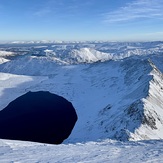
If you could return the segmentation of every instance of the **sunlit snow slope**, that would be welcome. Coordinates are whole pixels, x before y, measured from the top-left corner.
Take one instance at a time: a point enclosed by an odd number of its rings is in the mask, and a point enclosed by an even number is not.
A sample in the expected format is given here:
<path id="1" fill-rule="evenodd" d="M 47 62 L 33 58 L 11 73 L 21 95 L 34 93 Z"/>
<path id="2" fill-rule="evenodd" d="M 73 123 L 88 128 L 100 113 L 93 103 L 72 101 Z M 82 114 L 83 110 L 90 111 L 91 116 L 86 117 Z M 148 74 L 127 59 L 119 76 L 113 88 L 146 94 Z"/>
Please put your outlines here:
<path id="1" fill-rule="evenodd" d="M 12 101 L 21 95 L 29 91 L 36 91 L 45 90 L 62 96 L 71 102 L 76 110 L 78 116 L 78 120 L 72 133 L 68 139 L 62 144 L 58 146 L 38 143 L 9 140 L 0 140 L 0 162 L 8 163 L 15 162 L 25 162 L 29 163 L 34 162 L 70 162 L 95 162 L 124 162 L 128 163 L 133 162 L 163 162 L 163 141 L 163 134 L 163 42 L 135 42 L 129 43 L 125 42 L 75 42 L 71 43 L 59 42 L 44 43 L 31 41 L 30 44 L 14 42 L 13 44 L 0 45 L 0 111 Z"/>
<path id="2" fill-rule="evenodd" d="M 163 139 L 163 100 L 163 79 L 162 75 L 163 67 L 162 68 L 163 58 L 162 53 L 163 49 L 162 42 L 148 43 L 113 43 L 69 44 L 49 45 L 45 47 L 38 47 L 33 50 L 30 55 L 24 55 L 0 64 L 1 77 L 0 82 L 0 89 L 1 87 L 0 98 L 2 99 L 0 104 L 1 110 L 12 100 L 28 91 L 32 91 L 45 90 L 62 96 L 72 102 L 78 114 L 78 120 L 72 133 L 66 142 L 77 142 L 96 141 L 100 139 L 132 140 Z"/>

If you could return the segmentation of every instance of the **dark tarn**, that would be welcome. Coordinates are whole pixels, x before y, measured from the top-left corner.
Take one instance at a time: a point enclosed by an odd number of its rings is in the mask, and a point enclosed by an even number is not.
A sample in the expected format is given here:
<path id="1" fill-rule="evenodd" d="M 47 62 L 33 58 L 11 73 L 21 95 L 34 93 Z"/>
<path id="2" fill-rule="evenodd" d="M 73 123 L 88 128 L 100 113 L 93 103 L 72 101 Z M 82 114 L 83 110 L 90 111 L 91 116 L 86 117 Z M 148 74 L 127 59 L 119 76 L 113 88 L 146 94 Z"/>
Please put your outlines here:
<path id="1" fill-rule="evenodd" d="M 67 138 L 68 138 L 77 120 L 77 115 L 74 108 L 71 103 L 62 97 L 56 95 L 49 92 L 40 91 L 38 92 L 29 92 L 19 97 L 15 100 L 10 103 L 7 107 L 0 111 L 0 138 L 5 139 L 17 140 L 30 141 L 45 143 L 54 144 L 59 144 L 63 142 Z"/>

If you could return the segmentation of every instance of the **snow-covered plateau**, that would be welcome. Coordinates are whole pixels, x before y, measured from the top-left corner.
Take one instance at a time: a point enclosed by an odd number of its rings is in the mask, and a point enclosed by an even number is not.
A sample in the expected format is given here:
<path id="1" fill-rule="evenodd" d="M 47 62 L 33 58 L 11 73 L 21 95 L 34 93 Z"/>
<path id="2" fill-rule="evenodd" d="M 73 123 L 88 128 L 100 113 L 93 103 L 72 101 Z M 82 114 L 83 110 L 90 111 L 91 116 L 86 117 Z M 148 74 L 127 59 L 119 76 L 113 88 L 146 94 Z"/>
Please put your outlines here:
<path id="1" fill-rule="evenodd" d="M 38 143 L 9 140 L 0 139 L 0 161 L 3 162 L 163 162 L 163 93 L 163 42 L 94 42 L 52 43 L 8 44 L 4 44 L 0 45 L 0 110 L 6 107 L 13 100 L 29 91 L 49 91 L 65 98 L 71 102 L 76 110 L 78 116 L 78 120 L 69 138 L 60 145 L 51 145 Z"/>

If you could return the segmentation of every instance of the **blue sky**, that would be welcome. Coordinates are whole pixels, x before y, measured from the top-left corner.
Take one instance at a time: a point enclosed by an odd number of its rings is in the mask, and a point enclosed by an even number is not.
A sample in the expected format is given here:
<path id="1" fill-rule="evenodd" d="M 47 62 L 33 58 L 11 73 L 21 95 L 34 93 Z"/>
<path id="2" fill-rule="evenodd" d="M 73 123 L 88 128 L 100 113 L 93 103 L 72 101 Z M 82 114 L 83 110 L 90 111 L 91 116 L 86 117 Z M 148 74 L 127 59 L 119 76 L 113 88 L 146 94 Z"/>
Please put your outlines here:
<path id="1" fill-rule="evenodd" d="M 159 40 L 163 40 L 163 0 L 88 0 L 20 0 L 0 0 L 0 40 L 72 40 L 98 40 L 121 41 L 136 41 Z"/>

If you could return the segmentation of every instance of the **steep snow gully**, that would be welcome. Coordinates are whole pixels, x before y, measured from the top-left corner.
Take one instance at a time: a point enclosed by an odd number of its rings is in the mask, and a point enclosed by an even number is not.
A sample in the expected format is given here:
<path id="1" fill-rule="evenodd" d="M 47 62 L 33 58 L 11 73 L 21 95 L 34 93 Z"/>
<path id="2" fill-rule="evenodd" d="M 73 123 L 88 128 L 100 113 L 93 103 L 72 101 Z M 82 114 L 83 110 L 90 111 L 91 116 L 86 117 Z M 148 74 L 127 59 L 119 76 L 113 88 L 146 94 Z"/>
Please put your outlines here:
<path id="1" fill-rule="evenodd" d="M 28 45 L 29 50 L 27 54 L 23 54 L 11 59 L 2 52 L 0 68 L 0 98 L 3 99 L 0 104 L 1 110 L 13 100 L 21 95 L 30 91 L 48 91 L 63 97 L 72 103 L 78 116 L 78 120 L 70 136 L 64 143 L 75 143 L 93 141 L 104 139 L 129 140 L 136 140 L 163 139 L 163 77 L 162 73 L 163 69 L 163 58 L 162 54 L 163 50 L 163 42 L 156 42 L 152 43 L 93 43 L 48 45 L 44 47 L 33 45 L 32 52 Z M 21 49 L 22 44 L 19 48 Z"/>

